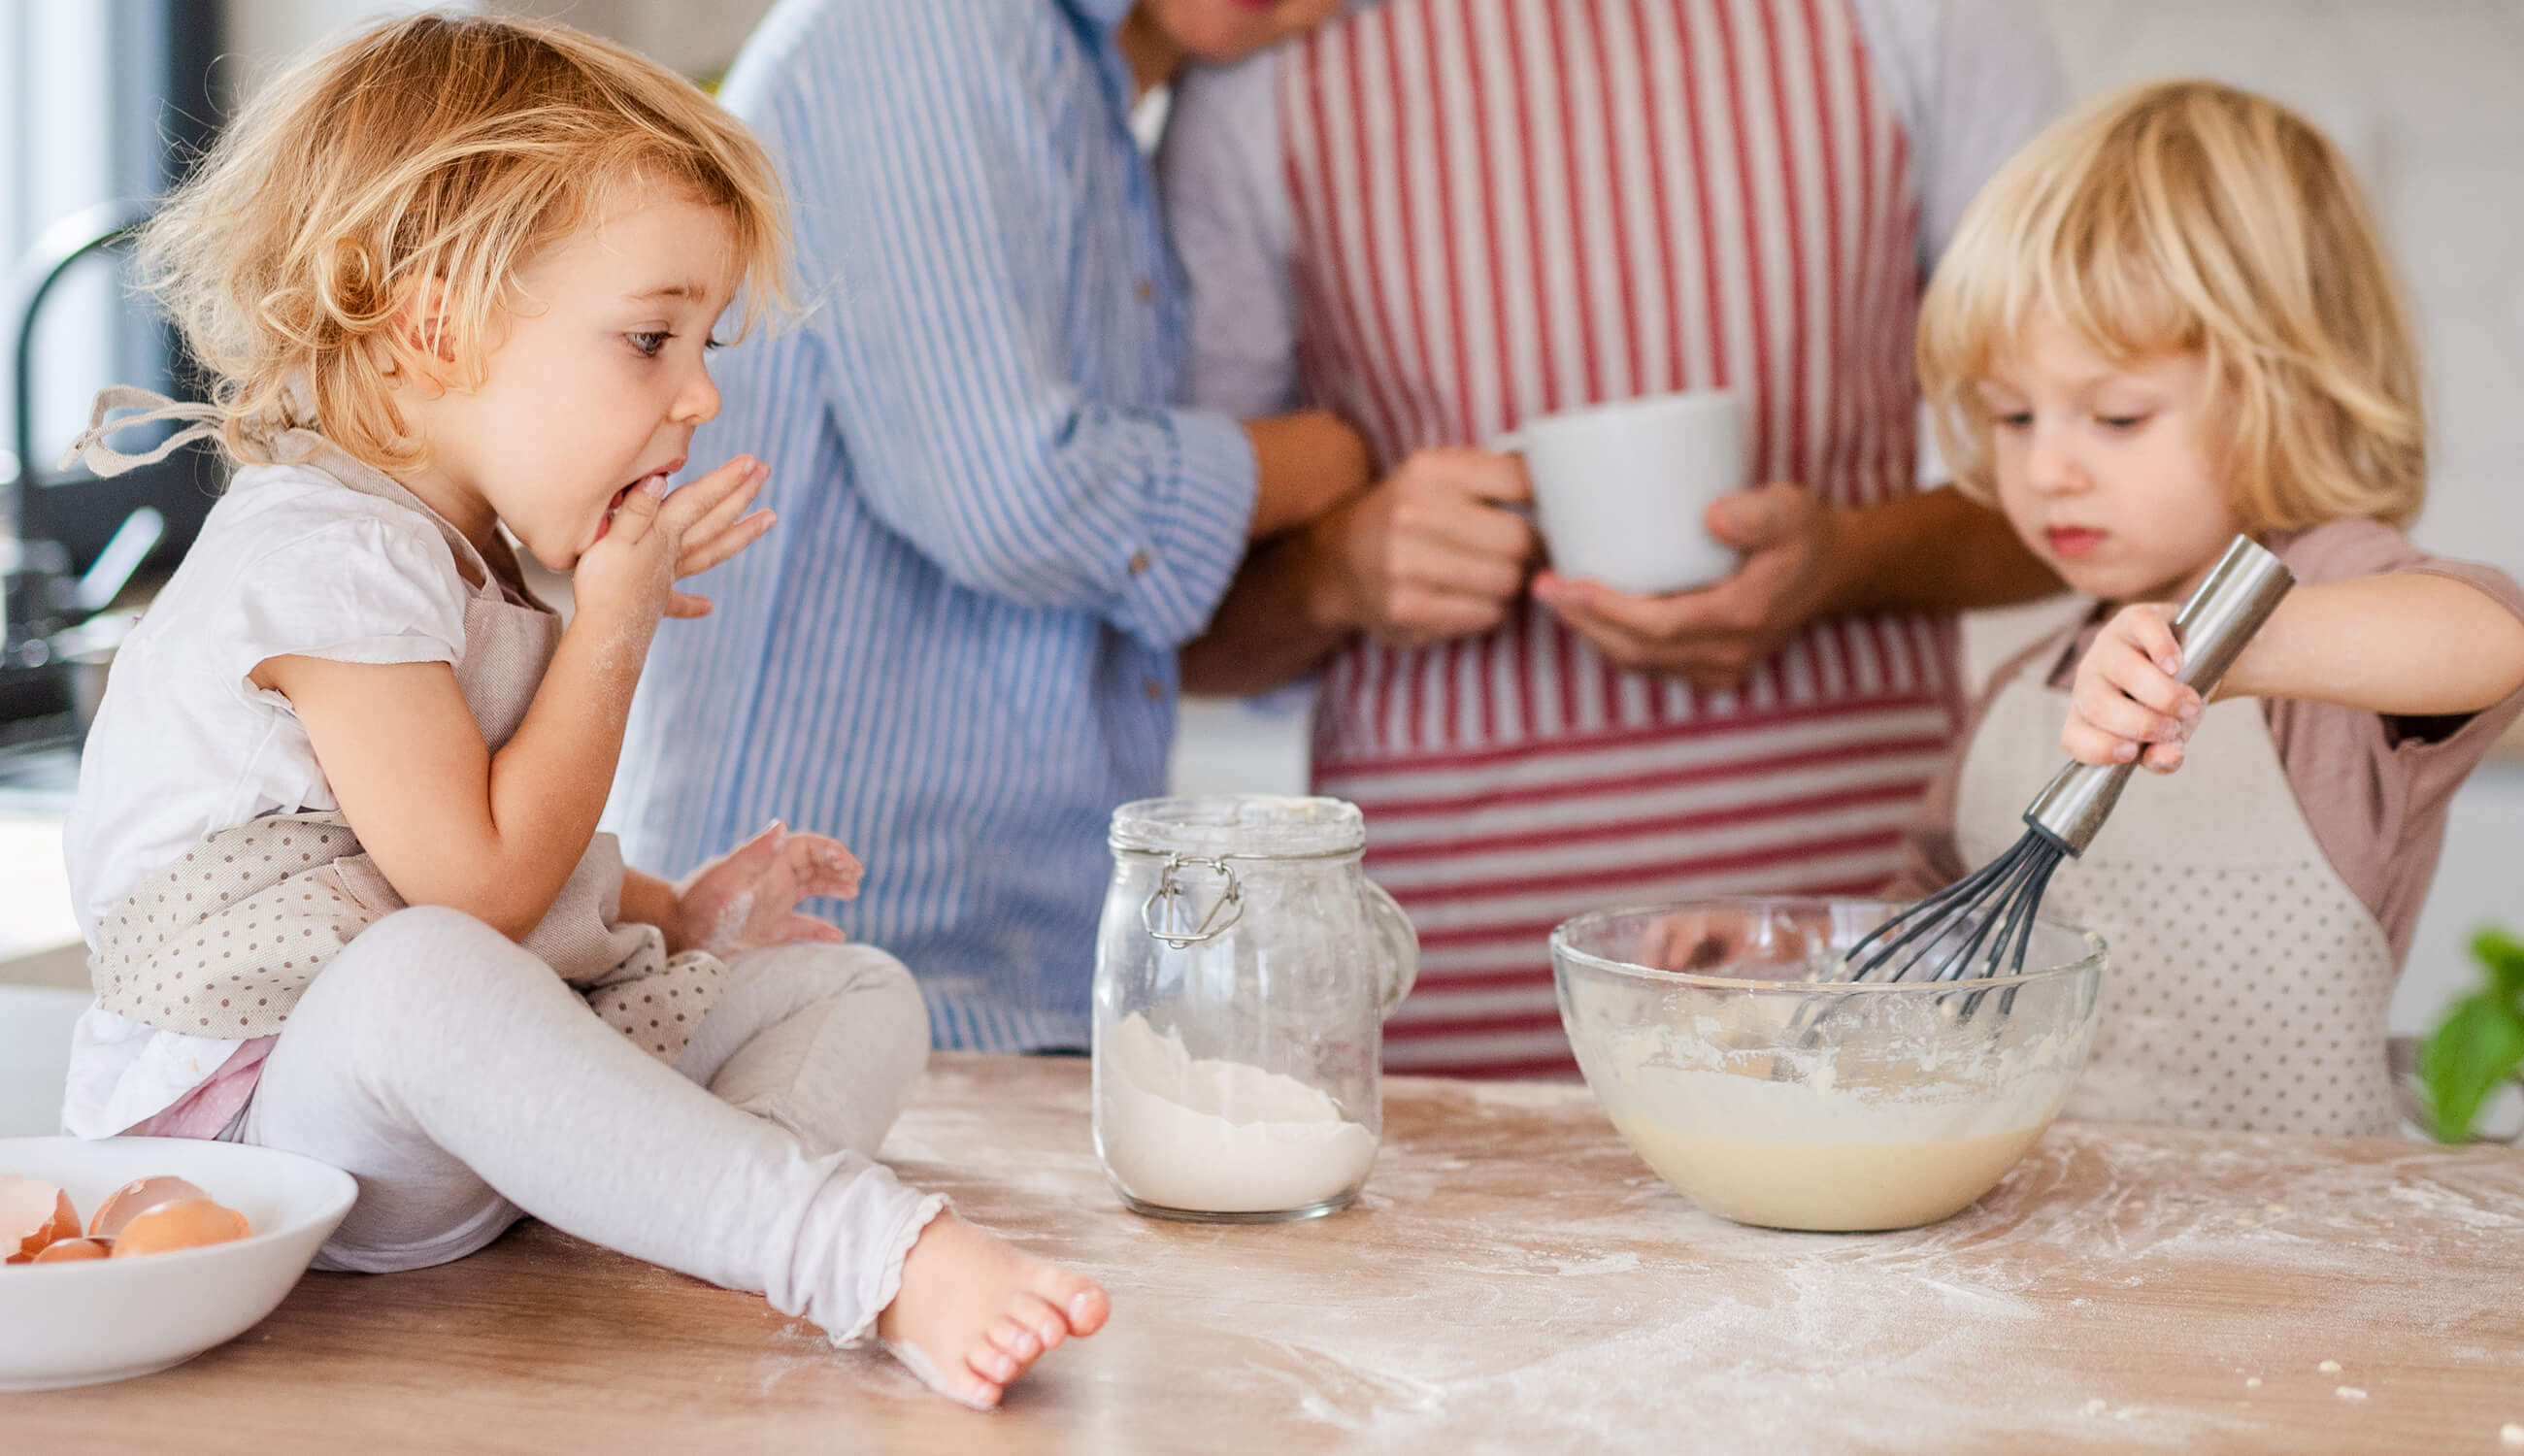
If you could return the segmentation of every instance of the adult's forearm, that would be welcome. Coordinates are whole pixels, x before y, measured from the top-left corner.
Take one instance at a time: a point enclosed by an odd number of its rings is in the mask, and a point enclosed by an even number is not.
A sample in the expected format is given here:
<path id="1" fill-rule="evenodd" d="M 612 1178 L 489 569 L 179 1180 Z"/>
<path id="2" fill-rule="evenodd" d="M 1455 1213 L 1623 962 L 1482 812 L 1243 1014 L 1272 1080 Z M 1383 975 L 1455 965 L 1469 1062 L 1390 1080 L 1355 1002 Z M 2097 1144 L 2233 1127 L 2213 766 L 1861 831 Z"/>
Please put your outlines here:
<path id="1" fill-rule="evenodd" d="M 1335 505 L 1367 488 L 1373 480 L 1373 463 L 1366 440 L 1354 429 L 1330 413 L 1315 411 L 1245 421 L 1245 429 L 1253 447 L 1257 476 L 1255 507 L 1249 534 L 1254 541 L 1267 540 L 1314 520 Z"/>
<path id="2" fill-rule="evenodd" d="M 1876 506 L 1834 510 L 1827 562 L 1834 576 L 1819 616 L 1911 612 L 1945 613 L 2031 601 L 2061 591 L 2059 578 L 2026 548 L 2000 513 L 1972 503 L 1949 486 Z"/>
<path id="3" fill-rule="evenodd" d="M 1179 662 L 1186 692 L 1231 696 L 1264 693 L 1297 679 L 1347 642 L 1354 632 L 1327 604 L 1322 559 L 1306 532 L 1259 546 L 1247 557 L 1205 632 L 1183 649 Z"/>

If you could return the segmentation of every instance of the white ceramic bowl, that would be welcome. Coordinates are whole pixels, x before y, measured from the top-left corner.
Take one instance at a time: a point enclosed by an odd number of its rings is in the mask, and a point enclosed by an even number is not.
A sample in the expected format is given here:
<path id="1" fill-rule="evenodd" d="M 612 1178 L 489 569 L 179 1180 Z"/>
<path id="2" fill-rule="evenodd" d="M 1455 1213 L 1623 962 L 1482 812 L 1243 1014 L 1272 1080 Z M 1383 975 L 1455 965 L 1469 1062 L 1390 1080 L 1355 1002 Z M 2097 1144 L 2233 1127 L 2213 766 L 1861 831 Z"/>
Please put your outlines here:
<path id="1" fill-rule="evenodd" d="M 56 1137 L 0 1139 L 0 1173 L 26 1175 L 63 1187 L 85 1221 L 111 1191 L 142 1176 L 180 1176 L 246 1216 L 254 1233 L 245 1240 L 132 1258 L 0 1267 L 0 1391 L 97 1383 L 163 1370 L 239 1335 L 262 1320 L 283 1299 L 355 1200 L 357 1185 L 347 1173 L 299 1155 L 252 1146 L 186 1139 L 123 1138 L 96 1141 Z"/>

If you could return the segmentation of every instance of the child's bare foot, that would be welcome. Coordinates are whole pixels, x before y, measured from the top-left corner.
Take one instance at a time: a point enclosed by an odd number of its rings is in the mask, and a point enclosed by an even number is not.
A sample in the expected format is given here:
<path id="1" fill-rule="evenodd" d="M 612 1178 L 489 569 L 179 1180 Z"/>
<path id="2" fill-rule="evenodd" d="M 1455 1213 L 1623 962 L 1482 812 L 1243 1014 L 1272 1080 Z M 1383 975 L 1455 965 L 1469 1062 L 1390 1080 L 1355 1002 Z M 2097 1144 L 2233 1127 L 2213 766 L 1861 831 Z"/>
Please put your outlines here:
<path id="1" fill-rule="evenodd" d="M 877 1333 L 888 1348 L 929 1386 L 974 1408 L 994 1408 L 1009 1384 L 1043 1355 L 1071 1335 L 1086 1336 L 1099 1330 L 1109 1314 L 1109 1298 L 1095 1283 L 1036 1258 L 946 1212 L 929 1223 L 907 1255 L 897 1299 L 878 1316 Z"/>

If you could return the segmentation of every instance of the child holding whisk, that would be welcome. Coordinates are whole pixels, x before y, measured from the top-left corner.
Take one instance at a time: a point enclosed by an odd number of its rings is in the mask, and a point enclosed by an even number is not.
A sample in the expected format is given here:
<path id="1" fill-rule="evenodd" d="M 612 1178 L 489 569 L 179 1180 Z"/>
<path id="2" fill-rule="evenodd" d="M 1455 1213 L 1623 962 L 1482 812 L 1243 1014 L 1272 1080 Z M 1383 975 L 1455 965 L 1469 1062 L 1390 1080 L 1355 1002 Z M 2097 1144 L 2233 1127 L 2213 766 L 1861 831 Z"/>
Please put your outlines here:
<path id="1" fill-rule="evenodd" d="M 2003 667 L 1972 714 L 1958 756 L 1932 791 L 1914 843 L 1913 887 L 1949 882 L 2012 846 L 2063 745 L 2080 761 L 2146 765 L 2093 845 L 2051 882 L 2044 913 L 2100 932 L 2111 953 L 2100 1022 L 2072 1114 L 2263 1131 L 2385 1134 L 2397 1121 L 2384 1045 L 2386 1009 L 2441 848 L 2448 799 L 2524 705 L 2524 591 L 2497 569 L 2426 556 L 2401 533 L 2422 503 L 2426 452 L 2415 351 L 2382 245 L 2345 162 L 2320 131 L 2272 102 L 2209 82 L 2144 85 L 2096 101 L 2031 142 L 1972 203 L 1923 300 L 1918 360 L 1940 443 L 1961 486 L 1995 506 L 2094 610 Z M 2300 580 L 2208 703 L 2181 684 L 2172 611 L 2239 531 L 2270 548 Z"/>
<path id="2" fill-rule="evenodd" d="M 730 1286 L 754 1288 L 847 1340 L 874 1334 L 941 1391 L 983 1406 L 1050 1346 L 1102 1325 L 1104 1291 L 979 1232 L 871 1160 L 928 1050 L 924 1004 L 898 961 L 796 912 L 802 899 L 855 892 L 859 867 L 837 843 L 774 827 L 678 887 L 627 870 L 598 825 L 644 655 L 660 618 L 707 609 L 673 584 L 746 550 L 772 522 L 748 509 L 768 469 L 742 457 L 667 493 L 696 427 L 718 410 L 704 355 L 731 299 L 773 292 L 784 234 L 777 181 L 753 138 L 692 85 L 630 53 L 559 27 L 427 14 L 374 27 L 277 78 L 151 224 L 142 260 L 215 384 L 208 407 L 109 392 L 81 448 L 112 469 L 105 435 L 149 417 L 190 420 L 168 442 L 216 437 L 242 466 L 182 564 L 119 657 L 86 753 L 67 849 L 100 1000 L 76 1030 L 64 1120 L 73 1134 L 218 1137 L 301 1152 L 352 1171 L 361 1195 L 317 1262 L 384 1273 L 463 1257 L 527 1212 L 588 1239 Z M 503 527 L 549 567 L 573 570 L 575 613 L 566 625 L 528 592 Z M 155 406 L 107 423 L 109 406 Z"/>

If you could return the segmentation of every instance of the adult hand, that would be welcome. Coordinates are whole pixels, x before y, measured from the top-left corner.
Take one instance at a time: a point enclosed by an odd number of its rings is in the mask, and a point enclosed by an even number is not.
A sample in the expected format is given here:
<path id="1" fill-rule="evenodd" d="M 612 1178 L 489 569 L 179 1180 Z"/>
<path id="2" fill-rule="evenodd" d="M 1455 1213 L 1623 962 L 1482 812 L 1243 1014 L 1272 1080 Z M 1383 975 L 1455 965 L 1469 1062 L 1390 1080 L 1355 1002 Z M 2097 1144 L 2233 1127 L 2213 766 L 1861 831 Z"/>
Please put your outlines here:
<path id="1" fill-rule="evenodd" d="M 1731 577 L 1705 589 L 1662 597 L 1632 597 L 1603 585 L 1544 571 L 1534 582 L 1533 594 L 1615 663 L 1630 669 L 1677 676 L 1704 689 L 1730 689 L 1819 614 L 1827 599 L 1834 535 L 1833 514 L 1797 485 L 1772 483 L 1723 497 L 1711 506 L 1706 522 L 1716 538 L 1743 553 L 1743 563 Z"/>
<path id="2" fill-rule="evenodd" d="M 596 542 L 582 555 L 573 572 L 573 596 L 581 611 L 591 608 L 624 618 L 698 617 L 711 610 L 707 599 L 672 590 L 673 581 L 704 571 L 733 557 L 767 531 L 776 519 L 768 510 L 746 512 L 767 479 L 767 466 L 749 457 L 741 457 L 662 496 L 651 484 L 632 489 L 608 514 Z"/>
<path id="3" fill-rule="evenodd" d="M 790 833 L 777 820 L 751 841 L 695 872 L 678 887 L 676 906 L 665 929 L 670 949 L 702 949 L 723 958 L 741 951 L 801 941 L 843 942 L 848 938 L 836 926 L 795 910 L 801 900 L 822 897 L 855 898 L 862 880 L 862 866 L 842 844 L 822 835 Z"/>
<path id="4" fill-rule="evenodd" d="M 1307 547 L 1320 560 L 1312 614 L 1318 621 L 1359 631 L 1395 646 L 1410 648 L 1494 629 L 1523 589 L 1537 554 L 1538 541 L 1527 517 L 1505 507 L 1531 500 L 1522 462 L 1513 457 L 1469 448 L 1433 448 L 1412 455 L 1373 490 L 1308 528 Z"/>

